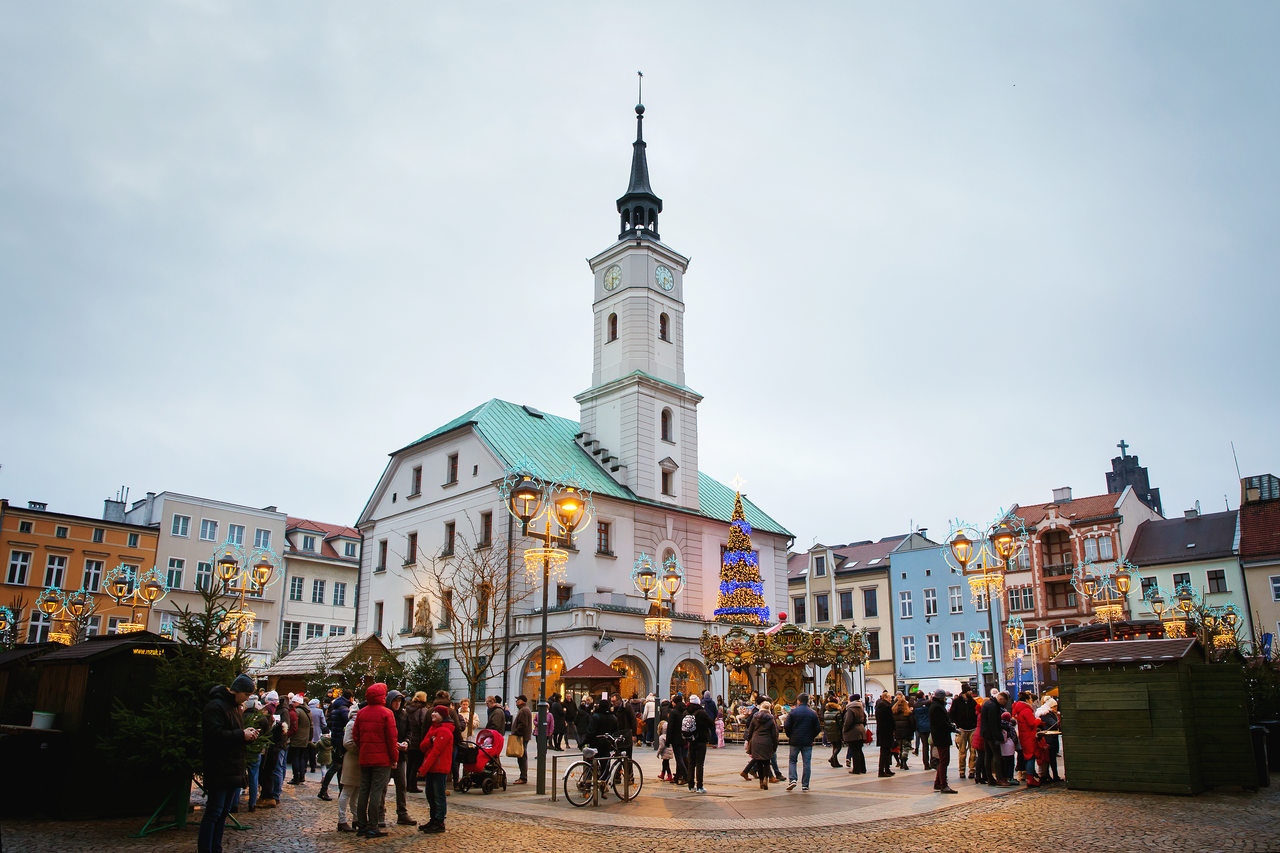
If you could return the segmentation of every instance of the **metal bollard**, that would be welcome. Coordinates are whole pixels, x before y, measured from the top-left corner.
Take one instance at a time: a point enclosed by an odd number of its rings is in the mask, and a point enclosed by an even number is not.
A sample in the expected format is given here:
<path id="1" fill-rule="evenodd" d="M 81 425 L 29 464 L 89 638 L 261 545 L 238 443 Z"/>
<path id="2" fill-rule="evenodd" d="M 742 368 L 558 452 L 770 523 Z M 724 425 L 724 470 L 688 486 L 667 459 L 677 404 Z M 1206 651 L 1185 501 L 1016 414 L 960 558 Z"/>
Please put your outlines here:
<path id="1" fill-rule="evenodd" d="M 599 802 L 599 787 L 598 783 L 599 777 L 599 756 L 592 758 L 592 803 L 593 807 L 598 806 Z"/>
<path id="2" fill-rule="evenodd" d="M 557 801 L 557 788 L 559 787 L 557 783 L 558 778 L 558 771 L 557 764 L 559 755 L 553 755 L 551 758 L 551 802 Z"/>

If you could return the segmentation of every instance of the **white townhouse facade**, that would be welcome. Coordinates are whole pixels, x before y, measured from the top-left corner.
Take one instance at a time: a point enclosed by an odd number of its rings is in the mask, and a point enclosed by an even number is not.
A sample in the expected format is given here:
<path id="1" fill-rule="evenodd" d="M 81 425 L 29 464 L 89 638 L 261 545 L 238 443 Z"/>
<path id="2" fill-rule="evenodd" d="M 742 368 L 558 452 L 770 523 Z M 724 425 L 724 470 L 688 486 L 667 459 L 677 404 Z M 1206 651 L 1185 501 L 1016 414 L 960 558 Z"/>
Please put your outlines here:
<path id="1" fill-rule="evenodd" d="M 429 631 L 441 658 L 449 659 L 451 641 L 440 590 L 423 589 L 407 567 L 425 559 L 450 560 L 463 536 L 470 548 L 520 551 L 540 543 L 525 538 L 503 503 L 499 487 L 507 471 L 530 464 L 549 477 L 576 476 L 594 497 L 594 518 L 577 535 L 562 579 L 549 591 L 548 693 L 559 689 L 558 674 L 594 656 L 620 674 L 623 693 L 704 689 L 725 692 L 727 675 L 709 673 L 699 654 L 698 639 L 711 618 L 717 605 L 721 552 L 727 543 L 736 492 L 698 469 L 697 407 L 703 398 L 684 383 L 684 276 L 689 259 L 660 241 L 656 223 L 663 204 L 650 187 L 642 132 L 643 108 L 639 106 L 629 188 L 617 203 L 622 225 L 618 240 L 588 261 L 592 273 L 593 353 L 591 387 L 576 396 L 581 411 L 576 421 L 494 398 L 390 454 L 390 459 L 356 525 L 366 541 L 360 566 L 357 632 L 373 631 L 408 649 L 422 642 L 413 629 Z M 520 600 L 482 693 L 536 697 L 540 661 L 541 593 Z M 654 642 L 644 637 L 645 600 L 632 581 L 633 566 L 642 553 L 658 560 L 677 558 L 685 572 L 670 640 L 664 643 L 659 675 Z M 787 550 L 793 534 L 744 496 L 743 505 L 760 568 L 762 595 L 774 614 L 787 607 Z M 450 670 L 453 689 L 461 691 L 465 684 L 455 661 Z M 524 571 L 516 566 L 516 584 L 526 583 Z"/>
<path id="2" fill-rule="evenodd" d="M 347 526 L 323 523 L 289 516 L 284 537 L 283 568 L 279 596 L 282 600 L 279 642 L 282 651 L 291 651 L 303 640 L 326 636 L 343 636 L 355 631 L 356 597 L 362 539 L 358 530 Z"/>

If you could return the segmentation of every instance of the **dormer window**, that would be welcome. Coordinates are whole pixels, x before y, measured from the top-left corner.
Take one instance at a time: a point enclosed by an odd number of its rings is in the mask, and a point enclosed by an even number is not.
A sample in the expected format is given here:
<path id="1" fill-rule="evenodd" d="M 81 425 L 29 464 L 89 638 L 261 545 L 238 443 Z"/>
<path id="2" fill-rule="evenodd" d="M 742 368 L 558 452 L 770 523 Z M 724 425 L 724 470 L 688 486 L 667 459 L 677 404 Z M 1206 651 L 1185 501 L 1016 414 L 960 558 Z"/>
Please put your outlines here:
<path id="1" fill-rule="evenodd" d="M 663 341 L 670 341 L 670 322 L 669 317 L 666 313 L 662 313 L 659 318 L 659 338 Z"/>
<path id="2" fill-rule="evenodd" d="M 819 556 L 814 557 L 814 573 L 816 577 L 824 577 L 826 574 L 825 556 Z"/>
<path id="3" fill-rule="evenodd" d="M 611 313 L 608 317 L 607 324 L 606 342 L 611 342 L 617 340 L 618 334 L 618 319 L 616 313 Z"/>
<path id="4" fill-rule="evenodd" d="M 302 539 L 302 550 L 310 552 L 314 552 L 316 550 L 315 546 L 316 540 L 315 536 L 309 535 L 304 535 Z"/>

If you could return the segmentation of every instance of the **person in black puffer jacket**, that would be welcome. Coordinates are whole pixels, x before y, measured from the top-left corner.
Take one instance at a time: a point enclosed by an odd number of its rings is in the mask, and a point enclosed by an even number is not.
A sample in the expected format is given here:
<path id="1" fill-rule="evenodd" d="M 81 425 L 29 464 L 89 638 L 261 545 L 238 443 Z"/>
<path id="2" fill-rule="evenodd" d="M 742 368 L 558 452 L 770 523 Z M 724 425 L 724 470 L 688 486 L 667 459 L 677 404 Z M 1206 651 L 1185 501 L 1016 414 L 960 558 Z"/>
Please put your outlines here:
<path id="1" fill-rule="evenodd" d="M 246 743 L 256 739 L 259 730 L 244 727 L 241 705 L 254 691 L 254 682 L 247 675 L 240 675 L 233 681 L 230 689 L 220 685 L 211 689 L 209 701 L 202 711 L 202 768 L 207 801 L 198 834 L 198 853 L 221 853 L 223 832 L 227 817 L 243 784 L 246 768 Z"/>
<path id="2" fill-rule="evenodd" d="M 890 777 L 896 774 L 891 768 L 892 756 L 892 750 L 896 741 L 895 725 L 890 696 L 887 691 L 883 691 L 875 706 L 876 736 L 876 743 L 880 750 L 878 777 Z"/>

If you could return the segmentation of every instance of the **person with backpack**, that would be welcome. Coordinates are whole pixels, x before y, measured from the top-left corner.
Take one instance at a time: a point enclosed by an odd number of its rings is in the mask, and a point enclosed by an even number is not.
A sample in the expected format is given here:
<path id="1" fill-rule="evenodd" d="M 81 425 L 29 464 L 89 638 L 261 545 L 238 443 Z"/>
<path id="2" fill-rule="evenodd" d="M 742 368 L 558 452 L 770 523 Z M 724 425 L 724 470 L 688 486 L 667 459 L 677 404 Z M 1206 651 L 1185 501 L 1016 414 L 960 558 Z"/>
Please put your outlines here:
<path id="1" fill-rule="evenodd" d="M 822 730 L 827 742 L 833 750 L 828 762 L 834 768 L 840 768 L 839 754 L 843 745 L 843 709 L 836 699 L 835 693 L 827 695 L 822 722 Z M 808 767 L 806 762 L 806 772 Z"/>
<path id="2" fill-rule="evenodd" d="M 689 702 L 685 715 L 682 720 L 682 733 L 688 746 L 689 756 L 686 770 L 688 777 L 688 787 L 691 792 L 706 793 L 704 785 L 704 767 L 708 743 L 711 741 L 713 730 L 712 721 L 706 710 L 701 707 L 701 698 L 694 692 L 689 698 Z"/>

